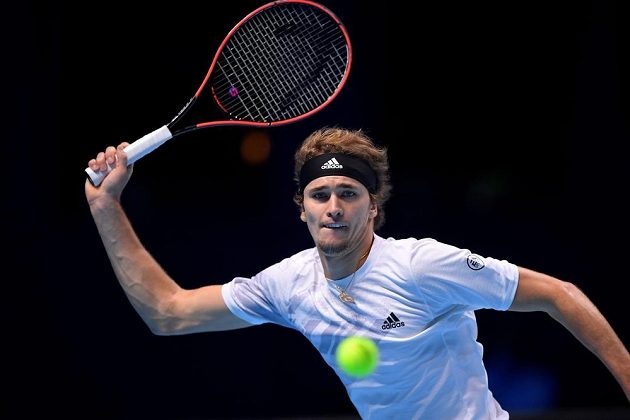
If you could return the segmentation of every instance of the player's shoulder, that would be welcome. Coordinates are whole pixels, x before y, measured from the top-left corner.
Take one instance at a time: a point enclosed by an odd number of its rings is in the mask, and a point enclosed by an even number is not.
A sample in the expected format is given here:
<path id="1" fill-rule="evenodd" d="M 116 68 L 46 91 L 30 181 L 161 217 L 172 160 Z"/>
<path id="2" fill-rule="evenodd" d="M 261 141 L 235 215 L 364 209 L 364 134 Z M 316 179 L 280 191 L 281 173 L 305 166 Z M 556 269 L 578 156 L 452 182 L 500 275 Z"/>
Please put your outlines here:
<path id="1" fill-rule="evenodd" d="M 396 255 L 397 257 L 401 257 L 405 255 L 415 259 L 419 258 L 426 261 L 461 252 L 462 250 L 452 245 L 431 237 L 424 237 L 420 238 L 414 237 L 410 237 L 399 239 L 389 237 L 382 240 L 383 246 L 387 253 Z"/>
<path id="2" fill-rule="evenodd" d="M 288 264 L 302 264 L 311 262 L 315 262 L 319 258 L 316 247 L 312 247 L 298 252 L 283 260 Z"/>
<path id="3" fill-rule="evenodd" d="M 318 256 L 316 248 L 309 248 L 295 253 L 292 255 L 283 259 L 270 267 L 268 268 L 271 270 L 278 271 L 286 273 L 291 272 L 301 272 L 304 268 L 310 266 L 318 261 Z"/>
<path id="4" fill-rule="evenodd" d="M 408 250 L 420 248 L 427 248 L 441 245 L 442 243 L 433 238 L 427 237 L 420 238 L 414 237 L 407 237 L 402 239 L 391 237 L 385 238 L 379 238 L 379 242 L 382 242 L 383 247 L 388 248 L 391 250 Z"/>

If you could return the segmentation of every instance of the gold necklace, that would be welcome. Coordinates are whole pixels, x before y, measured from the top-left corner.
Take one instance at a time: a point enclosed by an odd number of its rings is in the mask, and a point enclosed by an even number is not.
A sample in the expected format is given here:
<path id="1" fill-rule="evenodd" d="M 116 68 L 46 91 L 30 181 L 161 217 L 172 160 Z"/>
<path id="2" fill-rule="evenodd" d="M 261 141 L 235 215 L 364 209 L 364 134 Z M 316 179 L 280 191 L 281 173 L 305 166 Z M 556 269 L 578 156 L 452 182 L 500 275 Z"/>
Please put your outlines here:
<path id="1" fill-rule="evenodd" d="M 335 280 L 328 280 L 331 281 L 333 286 L 339 291 L 339 295 L 338 296 L 341 301 L 345 303 L 354 304 L 355 302 L 354 298 L 345 291 L 350 288 L 350 286 L 355 277 L 356 273 L 356 271 L 355 271 L 348 285 L 345 290 L 339 286 L 333 281 Z"/>
<path id="2" fill-rule="evenodd" d="M 332 284 L 339 292 L 338 296 L 341 301 L 345 303 L 351 304 L 355 304 L 355 299 L 350 295 L 347 292 L 355 278 L 357 272 L 359 268 L 360 264 L 363 259 L 367 257 L 371 249 L 373 242 L 374 238 L 373 236 L 370 246 L 366 252 L 359 258 L 356 269 L 353 274 L 351 279 L 348 284 L 345 288 L 343 288 L 336 284 L 334 280 L 329 280 Z"/>

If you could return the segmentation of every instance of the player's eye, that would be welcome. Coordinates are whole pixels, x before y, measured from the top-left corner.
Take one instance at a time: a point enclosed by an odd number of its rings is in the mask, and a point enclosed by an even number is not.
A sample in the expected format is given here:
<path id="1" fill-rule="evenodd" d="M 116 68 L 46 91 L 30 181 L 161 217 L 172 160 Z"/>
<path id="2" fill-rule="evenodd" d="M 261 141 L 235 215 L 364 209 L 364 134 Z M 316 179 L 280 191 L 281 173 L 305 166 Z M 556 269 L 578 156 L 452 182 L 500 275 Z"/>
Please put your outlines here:
<path id="1" fill-rule="evenodd" d="M 311 194 L 311 198 L 312 198 L 319 201 L 325 200 L 328 198 L 328 194 L 324 192 L 319 191 Z"/>

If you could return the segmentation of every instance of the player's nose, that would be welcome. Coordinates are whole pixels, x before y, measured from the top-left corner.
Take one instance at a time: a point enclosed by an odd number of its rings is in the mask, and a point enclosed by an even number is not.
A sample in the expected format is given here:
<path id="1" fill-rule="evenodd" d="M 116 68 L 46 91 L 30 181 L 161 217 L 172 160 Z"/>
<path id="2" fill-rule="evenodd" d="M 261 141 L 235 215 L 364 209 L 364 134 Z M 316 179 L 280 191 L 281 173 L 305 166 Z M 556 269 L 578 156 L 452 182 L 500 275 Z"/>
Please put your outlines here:
<path id="1" fill-rule="evenodd" d="M 341 206 L 340 200 L 334 195 L 332 195 L 329 200 L 328 203 L 327 216 L 333 218 L 333 219 L 337 219 L 343 216 L 343 210 Z"/>

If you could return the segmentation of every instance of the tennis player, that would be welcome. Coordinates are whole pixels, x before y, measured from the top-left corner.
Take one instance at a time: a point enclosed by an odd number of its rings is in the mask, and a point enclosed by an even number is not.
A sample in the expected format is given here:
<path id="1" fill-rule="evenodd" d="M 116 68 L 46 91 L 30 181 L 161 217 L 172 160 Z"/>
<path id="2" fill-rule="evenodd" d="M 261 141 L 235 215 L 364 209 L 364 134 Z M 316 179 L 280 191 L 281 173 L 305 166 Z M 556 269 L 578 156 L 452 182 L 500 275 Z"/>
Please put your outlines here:
<path id="1" fill-rule="evenodd" d="M 489 389 L 474 312 L 478 309 L 546 312 L 565 327 L 605 365 L 630 399 L 630 354 L 599 310 L 574 284 L 499 259 L 483 256 L 428 238 L 385 238 L 374 233 L 384 222 L 384 206 L 390 194 L 387 151 L 378 147 L 362 132 L 329 127 L 310 134 L 295 154 L 296 201 L 301 220 L 305 222 L 316 246 L 282 260 L 250 278 L 237 277 L 224 284 L 214 284 L 192 290 L 182 289 L 160 266 L 138 239 L 119 199 L 132 174 L 133 166 L 128 166 L 123 144 L 105 149 L 87 164 L 94 171 L 105 171 L 108 163 L 114 168 L 98 189 L 85 181 L 88 204 L 115 273 L 132 305 L 155 335 L 174 335 L 242 328 L 269 322 L 295 329 L 306 336 L 340 378 L 359 414 L 366 419 L 508 419 L 508 413 L 500 406 Z M 373 338 L 380 350 L 380 363 L 373 374 L 360 380 L 347 376 L 337 367 L 334 356 L 337 343 L 351 334 Z"/>

